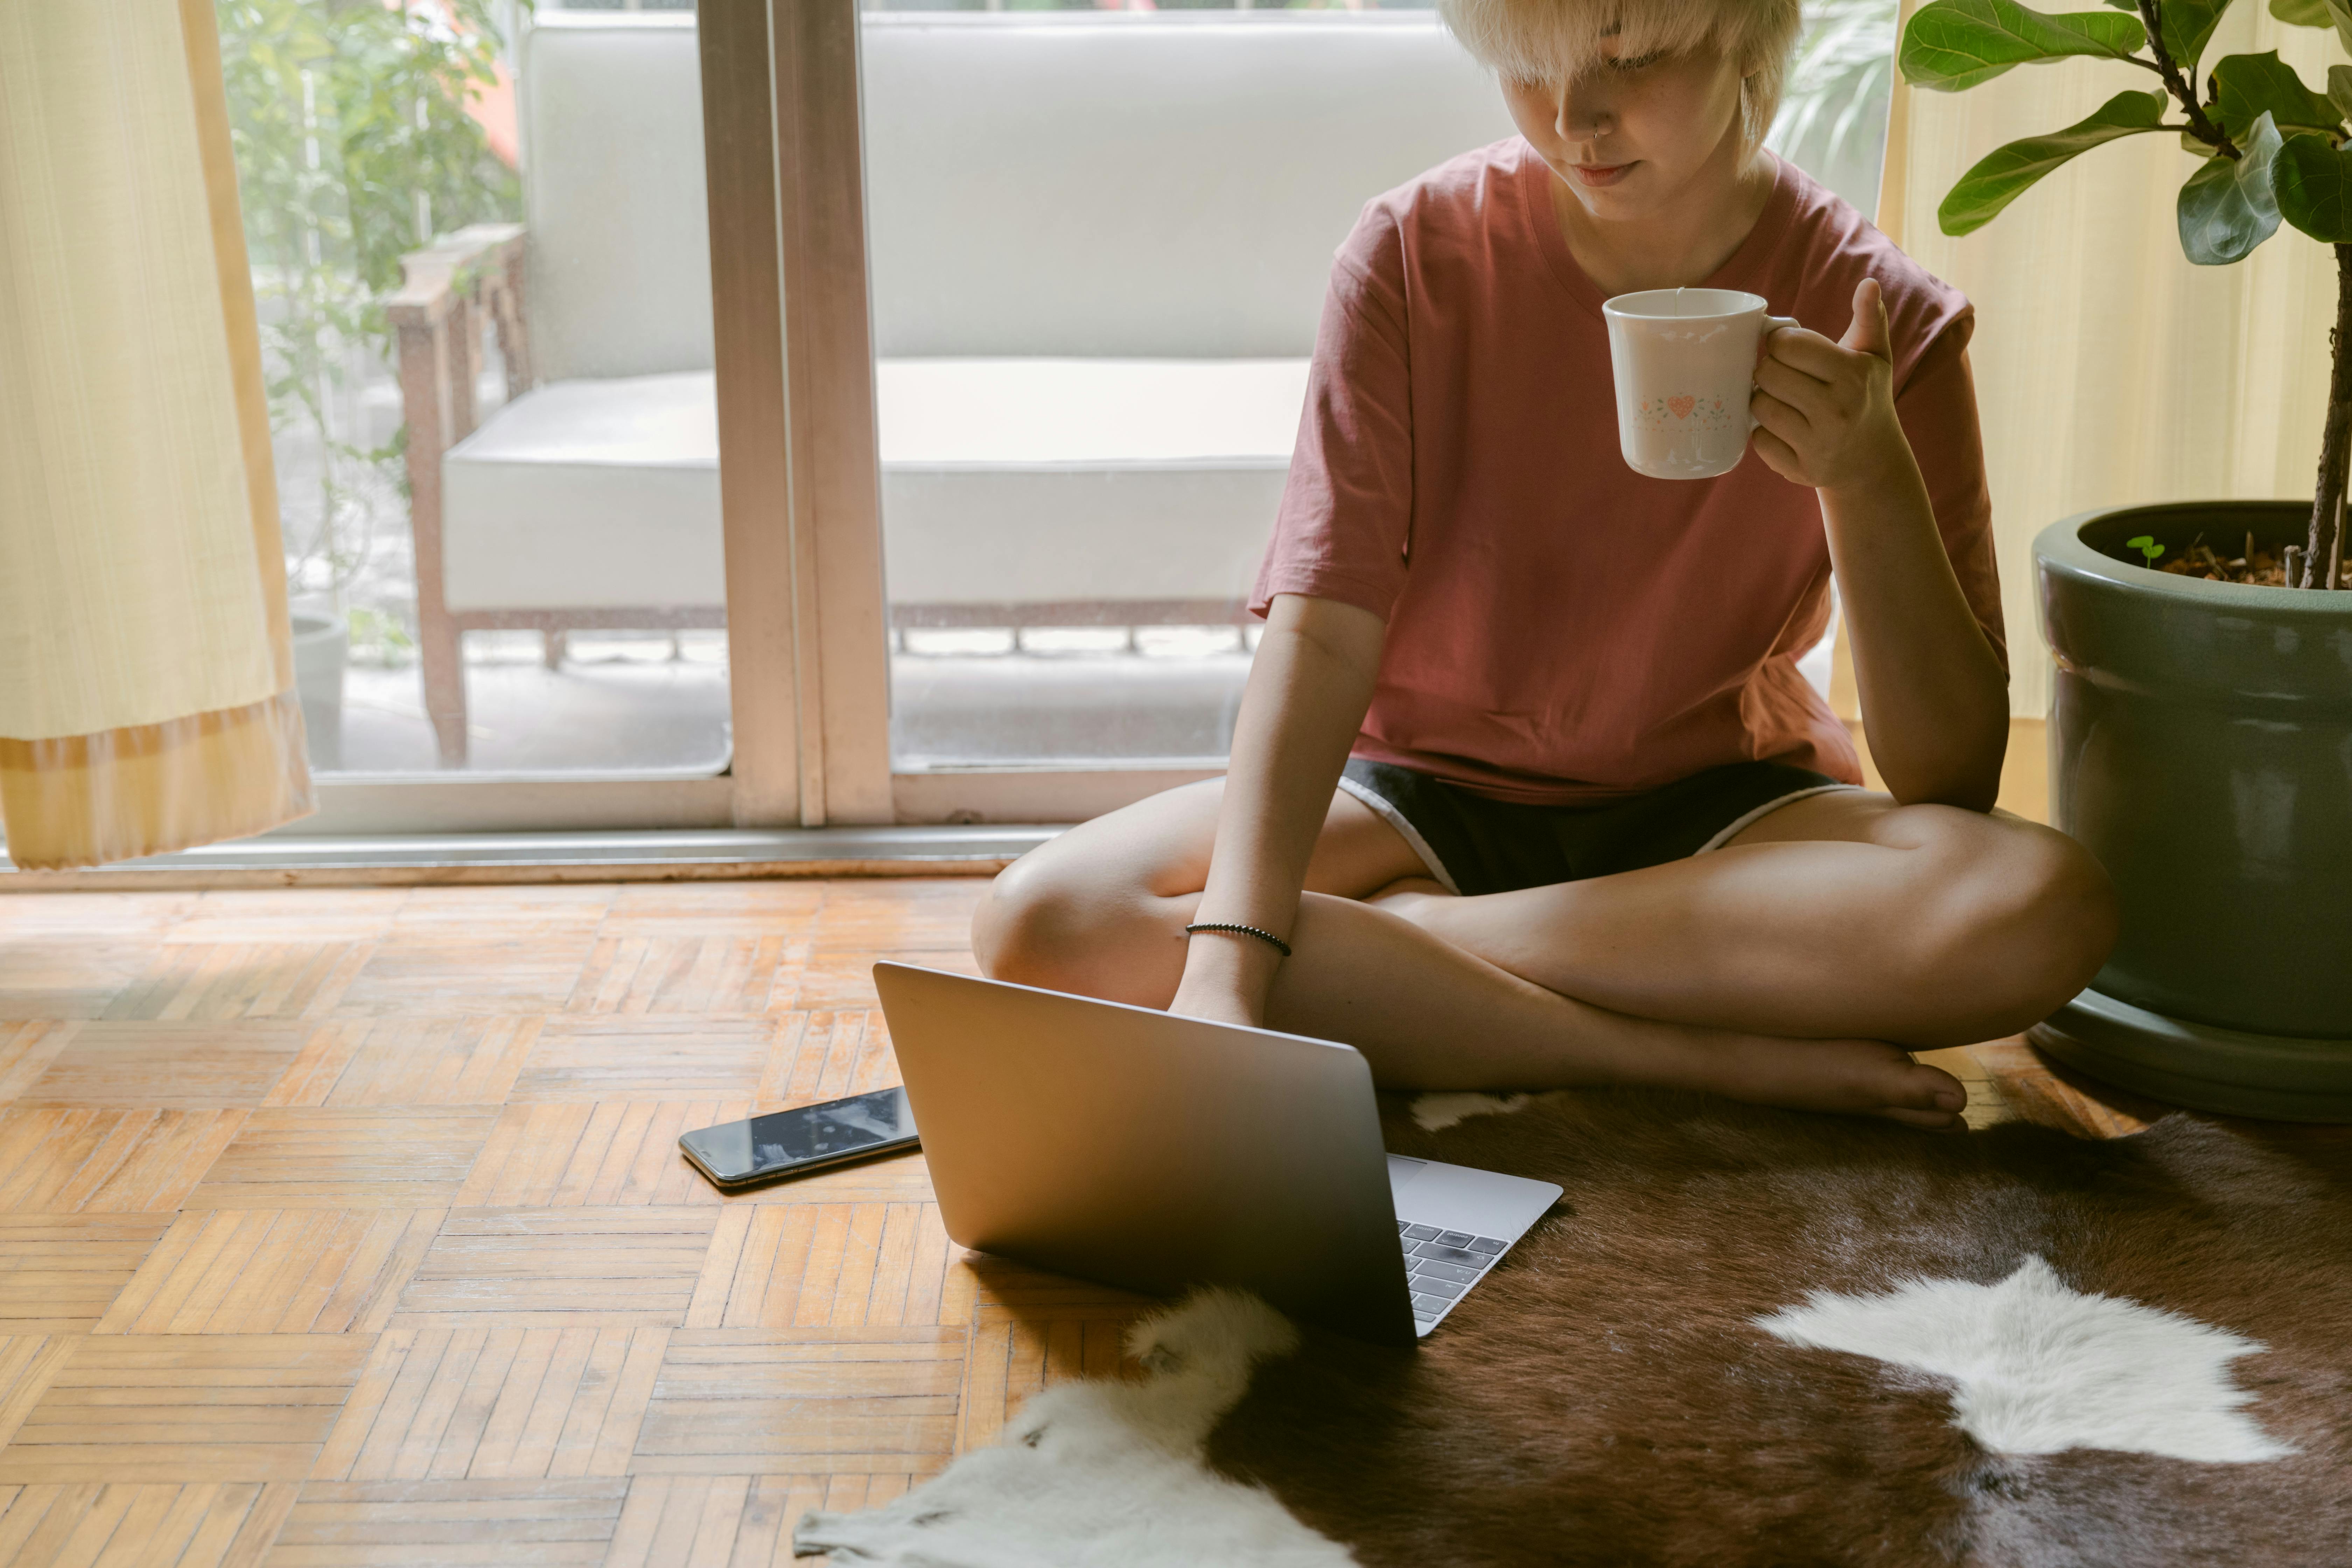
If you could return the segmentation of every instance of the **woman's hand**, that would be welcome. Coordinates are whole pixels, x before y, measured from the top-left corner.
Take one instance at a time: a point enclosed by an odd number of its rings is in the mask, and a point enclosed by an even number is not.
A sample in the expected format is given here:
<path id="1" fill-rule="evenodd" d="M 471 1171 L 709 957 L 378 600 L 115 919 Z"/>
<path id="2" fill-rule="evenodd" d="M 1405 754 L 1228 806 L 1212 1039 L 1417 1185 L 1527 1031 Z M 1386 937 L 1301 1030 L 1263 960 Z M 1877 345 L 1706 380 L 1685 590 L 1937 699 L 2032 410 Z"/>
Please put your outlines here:
<path id="1" fill-rule="evenodd" d="M 1803 328 L 1783 328 L 1769 334 L 1750 405 L 1758 426 L 1751 443 L 1769 468 L 1794 483 L 1822 489 L 1853 490 L 1897 479 L 1916 469 L 1894 405 L 1889 326 L 1877 280 L 1865 279 L 1855 290 L 1852 325 L 1838 343 Z"/>

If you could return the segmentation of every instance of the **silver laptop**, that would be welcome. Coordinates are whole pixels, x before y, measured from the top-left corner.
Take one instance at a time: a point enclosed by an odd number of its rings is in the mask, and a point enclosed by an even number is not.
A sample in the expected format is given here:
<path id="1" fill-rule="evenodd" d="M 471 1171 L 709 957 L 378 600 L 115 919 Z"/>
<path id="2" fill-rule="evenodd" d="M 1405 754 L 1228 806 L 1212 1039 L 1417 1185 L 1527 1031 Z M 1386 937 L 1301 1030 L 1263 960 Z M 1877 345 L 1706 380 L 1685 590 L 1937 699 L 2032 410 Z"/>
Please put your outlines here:
<path id="1" fill-rule="evenodd" d="M 962 1246 L 1144 1293 L 1171 1296 L 1200 1283 L 1246 1288 L 1292 1316 L 1370 1341 L 1409 1343 L 1442 1321 L 1562 1192 L 1554 1184 L 1384 1152 L 1369 1064 L 1344 1045 L 884 962 L 873 970 L 948 1235 Z"/>

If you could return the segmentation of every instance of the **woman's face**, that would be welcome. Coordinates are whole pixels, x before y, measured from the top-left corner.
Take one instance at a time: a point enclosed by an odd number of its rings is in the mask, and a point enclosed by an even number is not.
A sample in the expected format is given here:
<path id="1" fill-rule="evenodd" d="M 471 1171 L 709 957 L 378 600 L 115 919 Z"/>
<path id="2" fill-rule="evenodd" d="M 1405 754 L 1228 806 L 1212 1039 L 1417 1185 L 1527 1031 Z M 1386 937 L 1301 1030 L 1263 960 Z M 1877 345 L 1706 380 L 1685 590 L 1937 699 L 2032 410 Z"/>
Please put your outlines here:
<path id="1" fill-rule="evenodd" d="M 1636 220 L 1664 206 L 1706 173 L 1737 173 L 1742 160 L 1739 70 L 1734 61 L 1709 48 L 1684 54 L 1615 58 L 1578 78 L 1556 82 L 1502 81 L 1507 102 L 1517 128 L 1593 219 L 1607 222 Z"/>

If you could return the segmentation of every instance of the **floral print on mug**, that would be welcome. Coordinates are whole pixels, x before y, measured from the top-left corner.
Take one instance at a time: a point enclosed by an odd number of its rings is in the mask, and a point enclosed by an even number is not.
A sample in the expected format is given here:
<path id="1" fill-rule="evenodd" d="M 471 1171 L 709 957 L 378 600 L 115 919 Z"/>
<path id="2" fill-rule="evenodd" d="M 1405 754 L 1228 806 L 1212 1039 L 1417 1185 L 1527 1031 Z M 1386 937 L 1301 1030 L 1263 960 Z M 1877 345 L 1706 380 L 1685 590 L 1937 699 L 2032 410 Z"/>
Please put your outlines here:
<path id="1" fill-rule="evenodd" d="M 1726 399 L 1684 394 L 1643 399 L 1639 403 L 1637 416 L 1640 423 L 1659 429 L 1715 431 L 1728 428 L 1738 414 Z"/>

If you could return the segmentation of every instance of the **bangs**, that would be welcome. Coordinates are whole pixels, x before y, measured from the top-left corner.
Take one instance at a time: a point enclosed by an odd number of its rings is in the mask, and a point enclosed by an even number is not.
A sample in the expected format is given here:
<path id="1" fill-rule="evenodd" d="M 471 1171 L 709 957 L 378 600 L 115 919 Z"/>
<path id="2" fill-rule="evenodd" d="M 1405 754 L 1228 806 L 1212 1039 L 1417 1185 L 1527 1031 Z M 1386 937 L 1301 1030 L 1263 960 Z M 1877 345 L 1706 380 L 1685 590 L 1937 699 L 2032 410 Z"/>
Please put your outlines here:
<path id="1" fill-rule="evenodd" d="M 1801 24 L 1801 0 L 1436 0 L 1439 16 L 1473 57 L 1507 79 L 1551 84 L 1589 73 L 1613 58 L 1685 53 L 1709 47 L 1738 62 L 1748 85 L 1746 111 L 1750 141 L 1759 141 L 1777 110 L 1786 68 Z"/>

